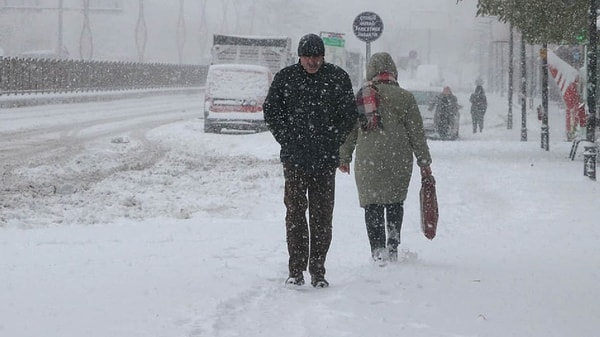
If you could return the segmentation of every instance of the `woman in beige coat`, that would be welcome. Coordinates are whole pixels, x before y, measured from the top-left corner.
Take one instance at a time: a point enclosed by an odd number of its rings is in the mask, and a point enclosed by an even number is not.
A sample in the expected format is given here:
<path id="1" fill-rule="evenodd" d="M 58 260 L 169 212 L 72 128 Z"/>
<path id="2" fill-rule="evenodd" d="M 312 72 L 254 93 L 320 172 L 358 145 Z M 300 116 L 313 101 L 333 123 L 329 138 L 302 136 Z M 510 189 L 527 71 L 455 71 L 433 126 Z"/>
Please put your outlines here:
<path id="1" fill-rule="evenodd" d="M 399 86 L 397 80 L 397 69 L 389 53 L 375 53 L 371 58 L 367 67 L 367 84 L 357 94 L 357 103 L 361 116 L 357 124 L 340 149 L 340 171 L 350 173 L 350 164 L 354 150 L 356 150 L 354 161 L 356 183 L 359 195 L 360 206 L 365 209 L 365 221 L 373 259 L 382 264 L 387 260 L 396 261 L 403 216 L 403 203 L 406 198 L 413 167 L 413 156 L 416 157 L 422 175 L 431 175 L 431 157 L 424 133 L 422 118 L 413 95 Z M 387 220 L 387 238 L 386 235 L 386 218 Z"/>

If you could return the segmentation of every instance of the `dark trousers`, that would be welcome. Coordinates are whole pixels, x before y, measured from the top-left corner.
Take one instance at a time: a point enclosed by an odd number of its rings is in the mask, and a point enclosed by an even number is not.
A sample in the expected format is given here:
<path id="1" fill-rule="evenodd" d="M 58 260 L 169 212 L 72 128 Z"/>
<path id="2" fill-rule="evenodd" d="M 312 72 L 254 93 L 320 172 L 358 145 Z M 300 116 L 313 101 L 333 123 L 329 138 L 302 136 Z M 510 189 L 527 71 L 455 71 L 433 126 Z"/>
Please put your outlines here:
<path id="1" fill-rule="evenodd" d="M 365 220 L 367 231 L 367 233 L 372 251 L 378 248 L 386 248 L 386 219 L 387 221 L 387 246 L 395 248 L 400 244 L 400 234 L 403 218 L 403 203 L 395 203 L 391 204 L 370 204 L 365 206 Z"/>
<path id="2" fill-rule="evenodd" d="M 332 217 L 334 205 L 335 185 L 335 168 L 325 172 L 315 173 L 310 173 L 288 164 L 284 164 L 284 174 L 285 182 L 284 203 L 287 209 L 285 218 L 289 261 L 288 267 L 290 276 L 296 276 L 302 273 L 307 267 L 312 277 L 319 279 L 323 278 L 325 274 L 325 262 L 332 238 Z M 309 220 L 307 224 L 306 213 L 307 209 L 309 213 Z"/>
<path id="3" fill-rule="evenodd" d="M 475 133 L 477 132 L 477 128 L 479 128 L 479 132 L 482 132 L 484 124 L 484 116 L 478 113 L 472 113 L 472 119 L 473 129 L 473 133 Z"/>
<path id="4" fill-rule="evenodd" d="M 437 126 L 437 132 L 441 139 L 447 139 L 448 137 L 450 125 L 450 122 L 446 120 L 442 121 L 440 121 Z"/>

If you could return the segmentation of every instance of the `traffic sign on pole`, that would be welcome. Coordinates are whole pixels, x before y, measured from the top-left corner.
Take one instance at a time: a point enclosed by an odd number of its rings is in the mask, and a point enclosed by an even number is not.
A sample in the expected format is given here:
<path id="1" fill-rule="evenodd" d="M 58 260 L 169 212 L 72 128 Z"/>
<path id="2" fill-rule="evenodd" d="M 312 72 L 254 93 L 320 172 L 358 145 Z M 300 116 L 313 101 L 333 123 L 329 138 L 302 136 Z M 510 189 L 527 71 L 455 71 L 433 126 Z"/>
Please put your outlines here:
<path id="1" fill-rule="evenodd" d="M 325 32 L 321 31 L 320 35 L 324 43 L 327 61 L 346 69 L 346 54 L 344 34 L 343 33 Z"/>
<path id="2" fill-rule="evenodd" d="M 384 28 L 383 23 L 381 19 L 376 13 L 370 12 L 361 12 L 355 19 L 353 25 L 353 29 L 354 33 L 358 39 L 364 42 L 370 42 L 374 41 L 380 37 L 382 33 Z"/>
<path id="3" fill-rule="evenodd" d="M 374 41 L 380 37 L 383 31 L 383 22 L 379 16 L 375 13 L 371 12 L 361 12 L 355 19 L 353 23 L 353 31 L 356 37 L 360 40 L 366 43 L 366 61 L 368 65 L 370 57 L 370 43 Z"/>

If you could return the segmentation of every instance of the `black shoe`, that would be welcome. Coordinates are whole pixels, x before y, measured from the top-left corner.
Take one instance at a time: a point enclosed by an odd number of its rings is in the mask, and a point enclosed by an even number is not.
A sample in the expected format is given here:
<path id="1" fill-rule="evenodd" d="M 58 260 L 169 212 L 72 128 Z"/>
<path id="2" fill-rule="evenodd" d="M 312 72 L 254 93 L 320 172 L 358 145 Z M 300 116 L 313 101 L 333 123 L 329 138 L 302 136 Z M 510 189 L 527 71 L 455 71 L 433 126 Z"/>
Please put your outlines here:
<path id="1" fill-rule="evenodd" d="M 311 281 L 311 285 L 316 288 L 327 288 L 329 285 L 328 281 L 327 281 L 323 278 L 313 278 Z"/>
<path id="2" fill-rule="evenodd" d="M 288 277 L 286 281 L 285 282 L 286 285 L 301 286 L 305 284 L 304 277 L 301 275 L 293 277 L 293 276 Z"/>

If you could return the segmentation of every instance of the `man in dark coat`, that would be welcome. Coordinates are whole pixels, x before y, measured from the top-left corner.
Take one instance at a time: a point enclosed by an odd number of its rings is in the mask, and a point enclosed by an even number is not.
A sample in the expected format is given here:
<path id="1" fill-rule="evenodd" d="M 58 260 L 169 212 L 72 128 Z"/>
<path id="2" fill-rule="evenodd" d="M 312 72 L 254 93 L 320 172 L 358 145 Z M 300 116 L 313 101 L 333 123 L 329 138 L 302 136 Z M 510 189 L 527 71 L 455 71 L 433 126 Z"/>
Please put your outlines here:
<path id="1" fill-rule="evenodd" d="M 454 138 L 457 135 L 450 134 L 455 126 L 456 119 L 460 106 L 457 101 L 456 97 L 452 92 L 449 86 L 445 86 L 441 94 L 437 96 L 435 100 L 430 105 L 429 110 L 431 111 L 435 106 L 434 123 L 439 137 L 443 140 Z"/>
<path id="2" fill-rule="evenodd" d="M 339 67 L 324 61 L 325 48 L 322 39 L 314 34 L 308 34 L 300 39 L 298 48 L 299 62 L 281 70 L 275 76 L 264 104 L 264 116 L 267 126 L 281 147 L 280 156 L 283 166 L 285 182 L 284 201 L 286 208 L 286 229 L 289 258 L 289 276 L 285 284 L 298 285 L 304 284 L 303 271 L 308 268 L 311 278 L 311 284 L 315 287 L 327 287 L 328 283 L 325 279 L 325 262 L 332 235 L 332 219 L 335 189 L 335 171 L 339 164 L 339 147 L 343 144 L 357 119 L 358 113 L 354 99 L 352 85 L 348 74 Z M 306 218 L 307 208 L 309 212 L 309 222 Z"/>

